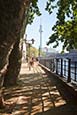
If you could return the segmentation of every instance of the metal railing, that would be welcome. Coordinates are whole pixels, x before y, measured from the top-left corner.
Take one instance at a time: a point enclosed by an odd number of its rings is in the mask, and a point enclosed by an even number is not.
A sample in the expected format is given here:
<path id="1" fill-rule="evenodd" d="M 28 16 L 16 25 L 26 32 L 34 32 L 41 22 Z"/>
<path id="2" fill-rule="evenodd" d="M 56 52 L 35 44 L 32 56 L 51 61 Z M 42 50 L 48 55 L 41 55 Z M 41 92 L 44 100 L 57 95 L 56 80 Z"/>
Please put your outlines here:
<path id="1" fill-rule="evenodd" d="M 63 77 L 68 81 L 66 82 L 71 82 L 72 81 L 77 82 L 77 62 L 75 61 L 71 61 L 71 59 L 61 58 L 50 59 L 46 58 L 41 58 L 40 61 L 41 64 L 50 69 L 50 71 L 51 71 L 62 77 Z"/>

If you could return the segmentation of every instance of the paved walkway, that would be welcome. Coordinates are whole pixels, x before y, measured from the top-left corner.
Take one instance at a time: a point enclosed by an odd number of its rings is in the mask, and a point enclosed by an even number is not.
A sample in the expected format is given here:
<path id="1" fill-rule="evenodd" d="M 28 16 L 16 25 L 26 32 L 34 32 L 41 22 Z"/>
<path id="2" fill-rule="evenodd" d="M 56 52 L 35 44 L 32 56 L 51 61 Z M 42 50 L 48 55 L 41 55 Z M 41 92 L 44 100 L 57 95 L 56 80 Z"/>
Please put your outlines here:
<path id="1" fill-rule="evenodd" d="M 57 115 L 77 115 L 77 106 L 74 99 L 72 95 L 68 93 L 67 89 L 63 88 L 65 87 L 61 85 L 60 81 L 59 81 L 49 74 L 49 75 L 40 67 L 39 66 L 35 66 L 33 69 L 32 67 L 30 72 L 29 69 L 25 63 L 23 63 L 22 66 L 20 73 L 19 81 L 18 82 L 18 86 L 13 87 L 5 90 L 5 94 L 6 100 L 7 103 L 11 103 L 13 102 L 10 107 L 7 113 L 6 112 L 2 114 L 2 112 L 0 115 Z"/>

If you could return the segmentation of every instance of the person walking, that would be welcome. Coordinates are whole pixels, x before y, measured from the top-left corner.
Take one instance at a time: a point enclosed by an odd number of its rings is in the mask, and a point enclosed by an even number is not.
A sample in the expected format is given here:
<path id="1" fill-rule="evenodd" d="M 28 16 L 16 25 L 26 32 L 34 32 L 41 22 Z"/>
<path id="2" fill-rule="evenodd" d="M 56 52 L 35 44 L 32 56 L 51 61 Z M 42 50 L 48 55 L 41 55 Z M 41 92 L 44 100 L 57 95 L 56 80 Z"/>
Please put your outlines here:
<path id="1" fill-rule="evenodd" d="M 32 58 L 34 57 L 30 58 L 29 63 L 29 70 L 31 70 L 31 69 L 34 65 L 34 58 Z"/>

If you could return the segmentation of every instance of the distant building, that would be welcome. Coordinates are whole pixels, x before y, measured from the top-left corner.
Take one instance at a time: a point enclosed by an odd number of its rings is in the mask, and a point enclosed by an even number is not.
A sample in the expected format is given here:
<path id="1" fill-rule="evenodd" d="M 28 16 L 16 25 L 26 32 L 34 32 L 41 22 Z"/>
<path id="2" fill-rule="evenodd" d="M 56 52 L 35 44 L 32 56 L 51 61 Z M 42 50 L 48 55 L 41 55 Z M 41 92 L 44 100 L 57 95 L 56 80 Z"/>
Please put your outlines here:
<path id="1" fill-rule="evenodd" d="M 42 50 L 44 53 L 46 57 L 52 57 L 58 53 L 55 49 L 51 48 L 44 47 Z"/>

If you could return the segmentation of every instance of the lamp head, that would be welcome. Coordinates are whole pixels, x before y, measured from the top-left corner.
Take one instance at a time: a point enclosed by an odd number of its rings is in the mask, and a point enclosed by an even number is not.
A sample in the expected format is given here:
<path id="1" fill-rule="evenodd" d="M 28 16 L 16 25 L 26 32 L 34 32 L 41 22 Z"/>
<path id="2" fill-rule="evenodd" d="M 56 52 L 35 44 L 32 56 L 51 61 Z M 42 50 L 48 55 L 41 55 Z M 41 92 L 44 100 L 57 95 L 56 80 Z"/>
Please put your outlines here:
<path id="1" fill-rule="evenodd" d="M 32 44 L 34 44 L 35 39 L 34 41 L 33 37 L 31 41 L 32 41 Z"/>

